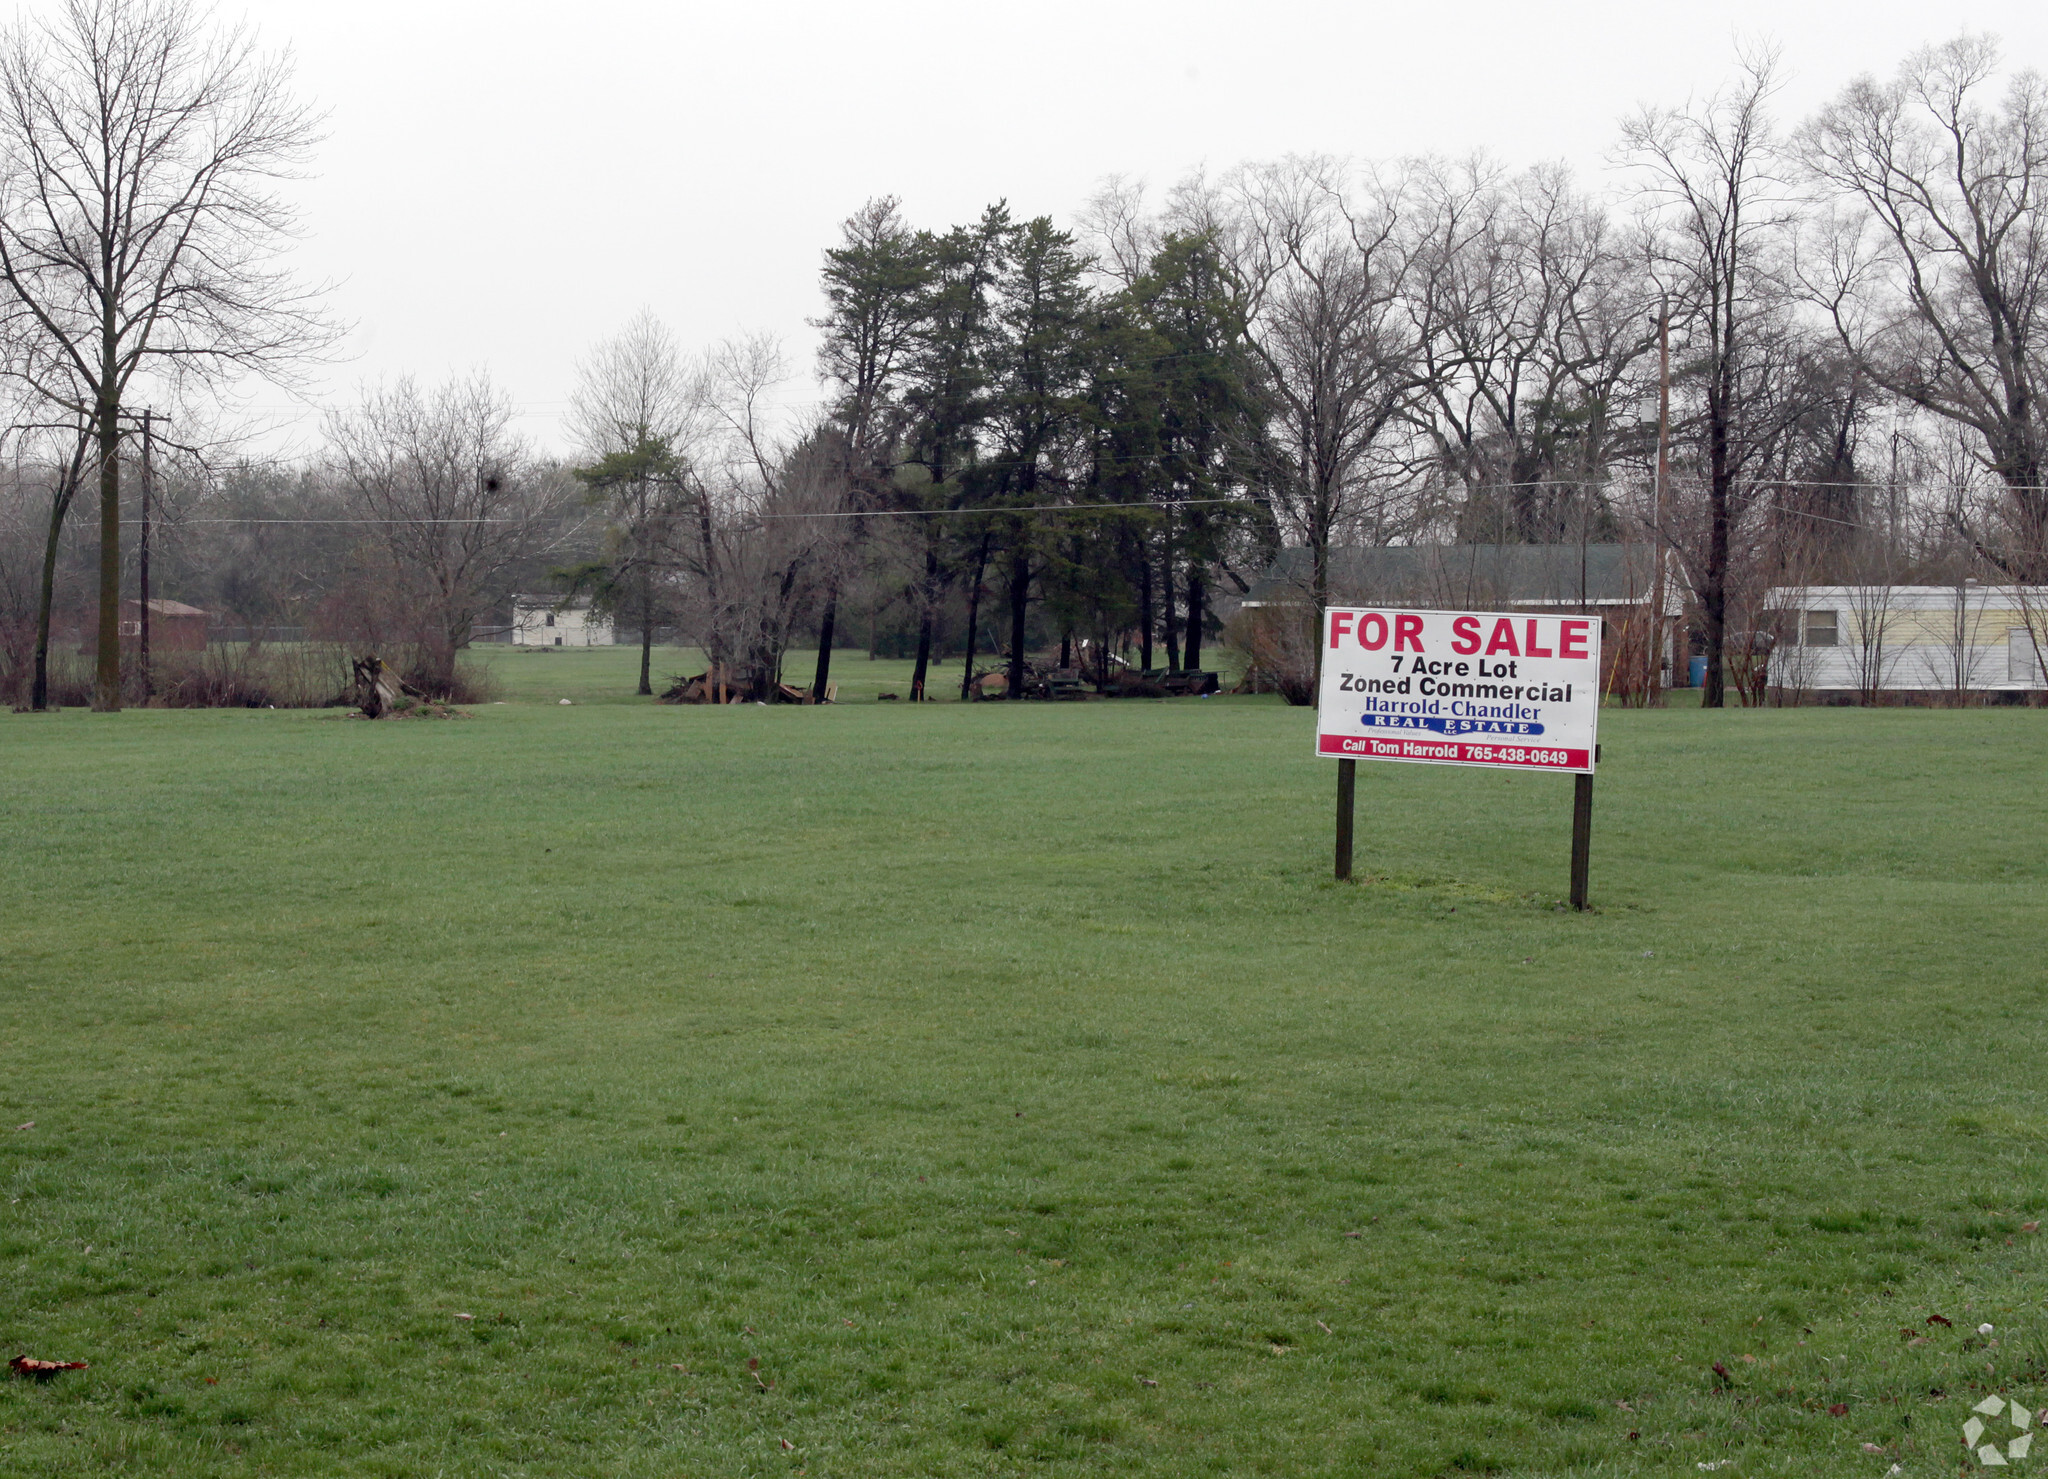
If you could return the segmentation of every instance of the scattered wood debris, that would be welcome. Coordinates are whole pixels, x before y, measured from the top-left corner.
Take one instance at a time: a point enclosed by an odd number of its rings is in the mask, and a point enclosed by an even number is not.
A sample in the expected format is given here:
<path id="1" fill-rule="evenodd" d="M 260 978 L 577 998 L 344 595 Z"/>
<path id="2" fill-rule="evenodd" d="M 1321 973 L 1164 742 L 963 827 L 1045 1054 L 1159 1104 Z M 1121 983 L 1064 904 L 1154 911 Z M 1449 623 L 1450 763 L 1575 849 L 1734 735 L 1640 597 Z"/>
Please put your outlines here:
<path id="1" fill-rule="evenodd" d="M 65 1371 L 87 1369 L 90 1363 L 83 1361 L 58 1362 L 38 1359 L 18 1354 L 7 1363 L 17 1376 L 46 1381 Z"/>
<path id="2" fill-rule="evenodd" d="M 736 680 L 730 670 L 713 667 L 699 674 L 675 677 L 660 697 L 661 702 L 672 704 L 735 704 L 752 702 L 754 691 L 750 683 Z M 813 702 L 809 689 L 779 682 L 769 686 L 767 703 L 808 705 Z M 836 703 L 837 684 L 827 684 L 824 703 Z"/>

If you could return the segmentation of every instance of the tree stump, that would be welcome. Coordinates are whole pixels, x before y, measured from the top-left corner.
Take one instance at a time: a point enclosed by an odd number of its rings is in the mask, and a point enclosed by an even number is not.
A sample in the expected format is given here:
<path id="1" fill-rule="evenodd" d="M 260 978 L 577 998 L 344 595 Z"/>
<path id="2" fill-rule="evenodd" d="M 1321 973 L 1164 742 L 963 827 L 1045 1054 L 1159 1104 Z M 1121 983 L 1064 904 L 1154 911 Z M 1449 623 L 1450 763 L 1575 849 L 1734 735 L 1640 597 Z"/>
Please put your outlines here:
<path id="1" fill-rule="evenodd" d="M 415 699 L 423 697 L 418 690 L 407 684 L 389 664 L 372 655 L 354 660 L 353 665 L 356 700 L 364 717 L 374 719 L 392 716 L 401 709 L 401 700 L 407 697 Z"/>

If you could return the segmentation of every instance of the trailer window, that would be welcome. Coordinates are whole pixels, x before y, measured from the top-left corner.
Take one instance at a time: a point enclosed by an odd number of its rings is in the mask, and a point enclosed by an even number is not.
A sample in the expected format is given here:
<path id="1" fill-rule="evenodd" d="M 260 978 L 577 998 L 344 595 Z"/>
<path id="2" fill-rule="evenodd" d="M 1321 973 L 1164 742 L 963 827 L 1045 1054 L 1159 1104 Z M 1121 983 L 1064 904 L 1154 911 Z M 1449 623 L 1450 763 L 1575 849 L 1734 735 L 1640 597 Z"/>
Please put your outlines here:
<path id="1" fill-rule="evenodd" d="M 1838 645 L 1838 612 L 1830 610 L 1824 611 L 1809 611 L 1805 613 L 1804 645 L 1811 647 L 1832 647 Z"/>

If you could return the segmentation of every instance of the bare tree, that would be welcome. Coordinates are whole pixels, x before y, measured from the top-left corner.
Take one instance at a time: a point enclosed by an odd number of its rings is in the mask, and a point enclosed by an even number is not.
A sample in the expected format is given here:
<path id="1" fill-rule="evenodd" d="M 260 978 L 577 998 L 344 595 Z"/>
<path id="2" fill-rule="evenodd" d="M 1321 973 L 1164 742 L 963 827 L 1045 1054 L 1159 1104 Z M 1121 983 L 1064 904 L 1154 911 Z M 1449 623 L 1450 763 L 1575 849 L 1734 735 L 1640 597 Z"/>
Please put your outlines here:
<path id="1" fill-rule="evenodd" d="M 1329 599 L 1329 550 L 1342 538 L 1383 536 L 1389 499 L 1371 475 L 1371 459 L 1415 391 L 1422 368 L 1419 334 L 1407 299 L 1409 256 L 1400 192 L 1373 176 L 1357 179 L 1338 161 L 1311 157 L 1250 169 L 1237 176 L 1226 193 L 1233 219 L 1218 235 L 1242 284 L 1252 345 L 1274 405 L 1268 461 L 1261 478 L 1286 531 L 1312 550 L 1310 598 L 1319 610 Z"/>
<path id="2" fill-rule="evenodd" d="M 1620 238 L 1603 209 L 1577 192 L 1562 168 L 1539 168 L 1513 177 L 1482 159 L 1454 167 L 1431 164 L 1418 170 L 1413 188 L 1424 226 L 1411 288 L 1427 331 L 1415 420 L 1436 449 L 1443 472 L 1463 493 L 1454 524 L 1462 537 L 1485 542 L 1554 542 L 1585 526 L 1583 491 L 1603 482 L 1626 424 L 1618 414 L 1634 390 L 1628 378 L 1655 342 L 1650 289 L 1633 244 Z"/>
<path id="3" fill-rule="evenodd" d="M 40 489 L 32 471 L 19 465 L 0 470 L 0 699 L 15 701 L 33 662 L 36 620 L 39 554 L 45 516 Z"/>
<path id="4" fill-rule="evenodd" d="M 2031 71 L 2011 77 L 2001 103 L 1987 107 L 2000 59 L 1990 38 L 1967 35 L 1912 55 L 1892 82 L 1858 79 L 1801 132 L 1800 141 L 1808 167 L 1849 204 L 1806 263 L 1806 279 L 1864 372 L 1896 397 L 1977 433 L 1982 459 L 2007 488 L 2013 548 L 1995 557 L 2008 574 L 2030 580 L 2048 569 L 2048 447 L 2044 447 L 2042 331 L 2048 304 L 2048 84 Z"/>
<path id="5" fill-rule="evenodd" d="M 1941 685 L 1946 703 L 1954 708 L 1967 705 L 1971 691 L 1991 677 L 1986 671 L 1982 624 L 1990 591 L 1969 573 L 1976 565 L 1973 549 L 1958 549 L 1944 562 L 1949 598 L 1940 610 L 1927 612 L 1922 624 L 1933 632 L 1933 640 L 1924 644 L 1919 655 L 1928 679 Z"/>
<path id="6" fill-rule="evenodd" d="M 1096 273 L 1113 289 L 1129 290 L 1146 274 L 1161 243 L 1161 223 L 1146 210 L 1144 182 L 1117 173 L 1104 179 L 1078 212 L 1074 232 L 1077 241 L 1092 260 Z"/>
<path id="7" fill-rule="evenodd" d="M 1705 483 L 1704 547 L 1684 560 L 1706 626 L 1707 670 L 1701 703 L 1716 708 L 1725 702 L 1724 656 L 1728 632 L 1731 540 L 1761 462 L 1774 450 L 1782 427 L 1768 391 L 1783 377 L 1785 361 L 1795 352 L 1785 319 L 1782 256 L 1793 214 L 1781 177 L 1768 104 L 1776 88 L 1776 57 L 1761 53 L 1746 55 L 1736 84 L 1691 111 L 1647 109 L 1623 128 L 1628 154 L 1647 174 L 1644 197 L 1655 213 L 1665 267 L 1681 284 L 1688 320 L 1687 350 L 1696 367 Z"/>
<path id="8" fill-rule="evenodd" d="M 78 481 L 69 464 L 52 462 L 53 442 L 17 425 L 11 438 L 11 465 L 0 473 L 0 698 L 39 712 L 47 708 L 50 613 L 58 583 L 65 573 L 59 563 L 66 513 Z"/>
<path id="9" fill-rule="evenodd" d="M 68 428 L 54 423 L 35 428 L 43 456 L 49 490 L 49 509 L 36 588 L 35 621 L 29 708 L 37 713 L 47 709 L 49 702 L 49 665 L 52 612 L 56 594 L 59 550 L 69 510 L 92 468 L 95 442 L 83 418 Z"/>
<path id="10" fill-rule="evenodd" d="M 0 283 L 15 331 L 44 341 L 62 372 L 29 382 L 50 403 L 91 423 L 99 482 L 99 624 L 95 708 L 120 708 L 120 445 L 124 410 L 138 379 L 191 383 L 253 370 L 275 375 L 324 338 L 308 295 L 274 265 L 295 221 L 276 187 L 298 169 L 314 139 L 314 117 L 290 97 L 287 63 L 259 53 L 242 28 L 212 29 L 185 0 L 67 0 L 49 20 L 18 19 L 0 38 Z"/>
<path id="11" fill-rule="evenodd" d="M 776 391 L 788 379 L 788 369 L 779 341 L 764 331 L 722 341 L 705 354 L 703 367 L 705 419 L 713 437 L 722 438 L 722 450 L 710 455 L 724 462 L 729 480 L 751 476 L 770 481 L 786 450 L 777 440 L 774 410 Z"/>
<path id="12" fill-rule="evenodd" d="M 641 649 L 638 693 L 651 696 L 652 643 L 676 522 L 685 515 L 685 475 L 692 452 L 703 439 L 711 418 L 703 396 L 703 376 L 686 365 L 671 334 L 651 313 L 642 312 L 617 336 L 600 344 L 580 366 L 567 426 L 588 460 L 575 473 L 607 508 L 611 523 L 608 559 L 582 572 L 597 588 L 600 602 L 615 609 L 629 605 L 637 612 Z"/>
<path id="13" fill-rule="evenodd" d="M 1845 589 L 1845 597 L 1851 621 L 1849 634 L 1850 666 L 1860 703 L 1875 705 L 1890 685 L 1891 676 L 1899 657 L 1894 637 L 1895 585 L 1891 559 L 1885 549 L 1872 548 L 1857 583 Z M 1794 613 L 1795 620 L 1804 613 Z"/>
<path id="14" fill-rule="evenodd" d="M 787 374 L 778 346 L 769 335 L 751 335 L 721 344 L 704 356 L 704 402 L 712 428 L 687 470 L 690 517 L 678 525 L 672 556 L 684 620 L 728 689 L 766 703 L 781 695 L 783 660 L 799 629 L 830 599 L 848 573 L 852 540 L 850 456 L 841 427 L 811 430 L 789 443 L 778 437 L 772 399 Z"/>
<path id="15" fill-rule="evenodd" d="M 183 598 L 221 614 L 255 641 L 304 639 L 361 544 L 362 527 L 347 521 L 360 513 L 327 467 L 284 461 L 233 459 L 204 462 L 185 456 L 182 467 L 159 468 L 160 543 L 158 557 L 165 589 L 186 592 Z"/>
<path id="16" fill-rule="evenodd" d="M 358 408 L 330 417 L 329 438 L 335 471 L 369 530 L 362 587 L 347 604 L 352 636 L 386 643 L 398 641 L 414 648 L 412 680 L 438 697 L 453 690 L 457 653 L 468 645 L 477 620 L 506 595 L 506 577 L 559 542 L 564 488 L 556 471 L 539 464 L 509 429 L 513 411 L 505 395 L 479 375 L 428 392 L 407 378 L 368 394 Z"/>
<path id="17" fill-rule="evenodd" d="M 707 509 L 698 548 L 687 553 L 686 566 L 696 578 L 687 584 L 684 604 L 710 661 L 734 694 L 767 703 L 791 695 L 783 689 L 784 657 L 820 607 L 846 576 L 851 548 L 845 450 L 836 427 L 812 433 L 762 469 L 734 466 L 723 486 L 707 493 Z"/>
<path id="18" fill-rule="evenodd" d="M 13 456 L 8 489 L 8 522 L 16 526 L 0 559 L 0 661 L 0 667 L 27 672 L 29 711 L 42 712 L 49 703 L 49 663 L 52 617 L 60 575 L 59 563 L 70 510 L 93 465 L 95 443 L 89 418 L 50 404 L 28 387 L 31 374 L 60 384 L 65 378 L 65 365 L 47 363 L 47 347 L 35 340 L 16 337 L 7 342 L 12 362 L 0 385 L 8 426 L 0 441 Z"/>

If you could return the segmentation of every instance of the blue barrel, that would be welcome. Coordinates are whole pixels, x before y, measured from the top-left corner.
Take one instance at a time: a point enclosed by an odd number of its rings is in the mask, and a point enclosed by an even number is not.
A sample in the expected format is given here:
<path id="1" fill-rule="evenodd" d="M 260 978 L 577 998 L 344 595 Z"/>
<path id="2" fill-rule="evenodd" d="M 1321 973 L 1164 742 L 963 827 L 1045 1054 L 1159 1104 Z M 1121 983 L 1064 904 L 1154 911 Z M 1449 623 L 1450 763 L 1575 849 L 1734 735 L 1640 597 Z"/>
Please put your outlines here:
<path id="1" fill-rule="evenodd" d="M 1707 669 L 1707 658 L 1703 655 L 1690 657 L 1688 667 L 1688 687 L 1700 688 L 1704 686 Z"/>

